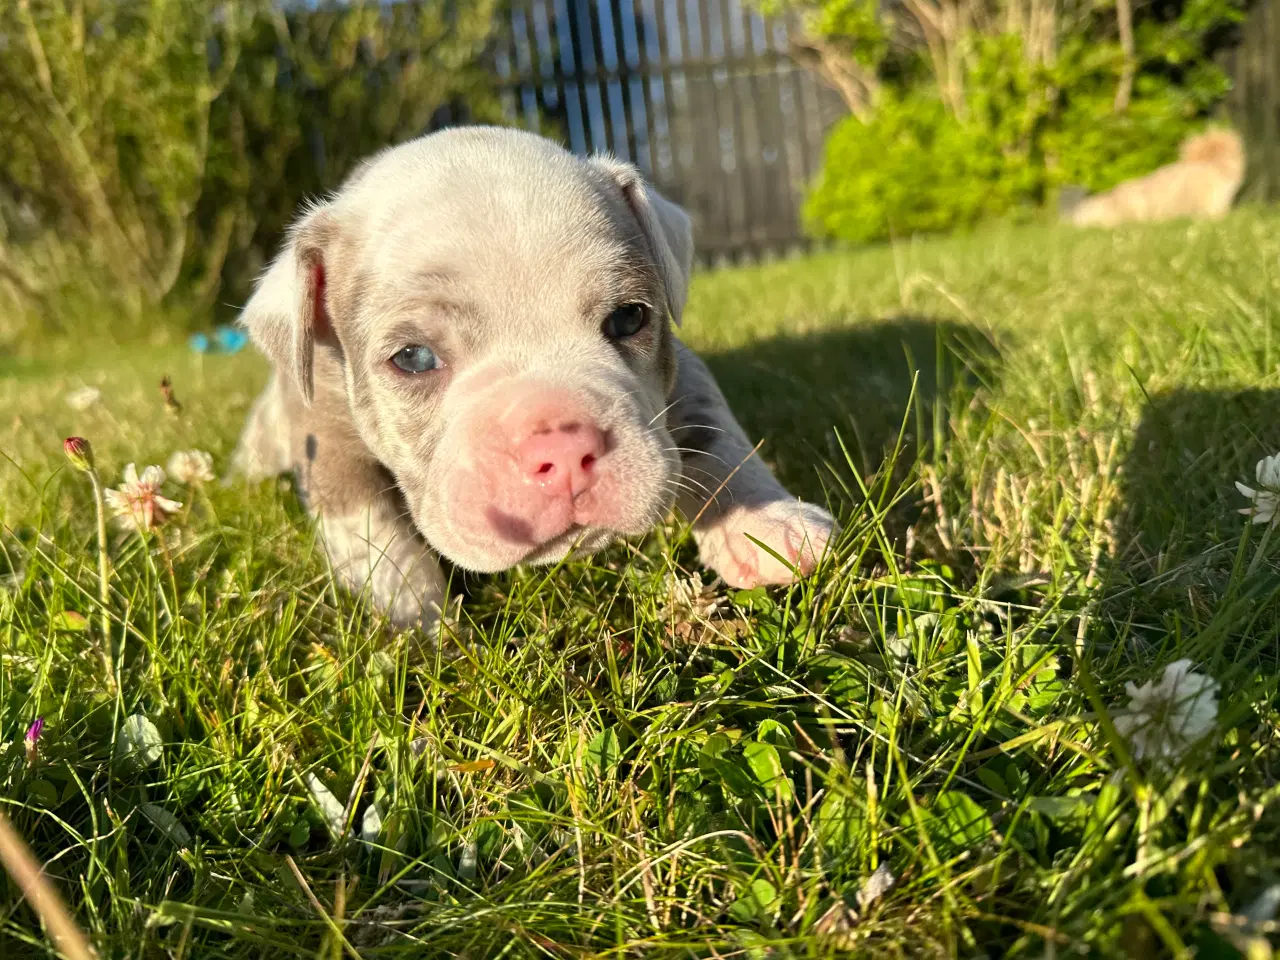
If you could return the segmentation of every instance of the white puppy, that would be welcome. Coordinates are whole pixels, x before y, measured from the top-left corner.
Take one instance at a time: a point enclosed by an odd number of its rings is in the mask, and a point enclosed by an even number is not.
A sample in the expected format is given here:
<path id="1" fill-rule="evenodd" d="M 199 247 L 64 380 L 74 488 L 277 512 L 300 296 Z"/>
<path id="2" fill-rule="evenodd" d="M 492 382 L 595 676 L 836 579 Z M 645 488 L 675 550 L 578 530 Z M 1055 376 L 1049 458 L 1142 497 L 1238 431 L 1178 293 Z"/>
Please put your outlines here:
<path id="1" fill-rule="evenodd" d="M 431 622 L 446 601 L 438 554 L 471 571 L 497 571 L 521 563 L 547 563 L 649 530 L 675 504 L 692 523 L 703 561 L 736 587 L 787 582 L 812 570 L 835 528 L 828 512 L 789 496 L 756 455 L 704 364 L 672 335 L 684 307 L 693 253 L 688 215 L 644 184 L 634 167 L 607 158 L 582 159 L 535 135 L 493 127 L 445 130 L 385 151 L 364 164 L 331 200 L 304 211 L 243 312 L 242 322 L 276 369 L 250 416 L 236 457 L 239 468 L 253 476 L 295 469 L 309 509 L 319 517 L 331 563 L 352 589 L 369 588 L 374 603 L 399 623 Z"/>

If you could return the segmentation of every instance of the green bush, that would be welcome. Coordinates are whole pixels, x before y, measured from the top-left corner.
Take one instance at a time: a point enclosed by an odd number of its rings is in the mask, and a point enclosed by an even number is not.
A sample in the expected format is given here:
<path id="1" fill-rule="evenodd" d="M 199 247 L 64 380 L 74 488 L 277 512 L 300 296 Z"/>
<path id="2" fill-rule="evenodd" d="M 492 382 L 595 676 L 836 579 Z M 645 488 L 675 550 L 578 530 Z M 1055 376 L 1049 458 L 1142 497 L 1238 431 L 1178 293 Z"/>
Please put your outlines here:
<path id="1" fill-rule="evenodd" d="M 1113 110 L 1114 84 L 1087 72 L 1088 50 L 1072 51 L 1056 80 L 1062 92 L 1060 109 L 1047 119 L 1040 140 L 1046 166 L 1046 188 L 1077 184 L 1093 191 L 1108 189 L 1121 181 L 1144 174 L 1175 159 L 1180 142 L 1204 126 L 1213 109 L 1229 90 L 1229 79 L 1216 65 L 1204 61 L 1183 76 L 1151 71 L 1136 75 L 1133 100 L 1123 113 Z"/>
<path id="2" fill-rule="evenodd" d="M 960 122 L 929 91 L 898 99 L 884 99 L 871 122 L 863 124 L 850 117 L 838 124 L 827 140 L 823 172 L 808 197 L 805 213 L 810 226 L 817 234 L 857 242 L 868 242 L 894 236 L 943 231 L 972 224 L 986 216 L 1007 211 L 1020 200 L 1005 173 L 1009 164 L 996 143 L 974 127 Z"/>
<path id="3" fill-rule="evenodd" d="M 244 18 L 235 6 L 217 15 L 197 4 L 92 0 L 72 5 L 37 0 L 0 4 L 0 37 L 6 42 L 0 60 L 0 164 L 0 213 L 14 213 L 0 222 L 0 303 L 7 294 L 46 318 L 56 318 L 68 302 L 92 298 L 91 290 L 107 292 L 112 308 L 132 312 L 162 300 L 173 286 L 187 252 L 187 219 L 205 172 L 209 107 L 222 90 L 233 67 Z M 207 51 L 221 52 L 218 62 Z"/>
<path id="4" fill-rule="evenodd" d="M 883 86 L 870 119 L 851 116 L 837 124 L 828 138 L 822 170 L 812 186 L 806 204 L 806 221 L 812 233 L 856 243 L 967 227 L 987 218 L 1034 216 L 1067 185 L 1098 191 L 1175 159 L 1180 141 L 1201 127 L 1229 89 L 1228 79 L 1208 56 L 1223 28 L 1240 18 L 1235 0 L 1191 0 L 1179 9 L 1163 12 L 1146 8 L 1136 27 L 1131 90 L 1126 99 L 1118 96 L 1127 61 L 1119 44 L 1107 34 L 1110 12 L 1106 5 L 1093 7 L 1060 38 L 1051 59 L 1028 50 L 1023 32 L 969 33 L 948 62 L 956 68 L 944 89 L 937 71 L 909 71 Z"/>

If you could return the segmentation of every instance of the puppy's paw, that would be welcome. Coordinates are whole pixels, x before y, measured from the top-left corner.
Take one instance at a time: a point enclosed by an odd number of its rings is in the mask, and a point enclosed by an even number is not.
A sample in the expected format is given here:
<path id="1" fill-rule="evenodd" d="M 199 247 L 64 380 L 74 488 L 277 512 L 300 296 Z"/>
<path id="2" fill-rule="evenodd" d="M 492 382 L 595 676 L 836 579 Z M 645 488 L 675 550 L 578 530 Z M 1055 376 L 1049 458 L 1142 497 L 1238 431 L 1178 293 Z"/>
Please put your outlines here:
<path id="1" fill-rule="evenodd" d="M 446 597 L 447 589 L 438 559 L 412 532 L 392 523 L 382 522 L 375 512 L 365 511 L 354 515 L 322 518 L 323 540 L 334 572 L 345 587 L 353 593 L 366 593 L 373 606 L 398 627 L 418 627 L 434 635 L 451 609 Z"/>
<path id="2" fill-rule="evenodd" d="M 696 535 L 702 562 L 716 571 L 726 583 L 739 589 L 769 584 L 788 584 L 811 573 L 839 528 L 831 515 L 818 506 L 798 500 L 778 500 L 756 505 L 733 507 Z"/>
<path id="3" fill-rule="evenodd" d="M 429 574 L 419 566 L 405 571 L 392 571 L 389 565 L 374 571 L 369 583 L 373 605 L 385 613 L 392 624 L 400 628 L 417 627 L 434 637 L 446 623 L 451 605 L 445 600 L 445 592 L 437 577 Z"/>

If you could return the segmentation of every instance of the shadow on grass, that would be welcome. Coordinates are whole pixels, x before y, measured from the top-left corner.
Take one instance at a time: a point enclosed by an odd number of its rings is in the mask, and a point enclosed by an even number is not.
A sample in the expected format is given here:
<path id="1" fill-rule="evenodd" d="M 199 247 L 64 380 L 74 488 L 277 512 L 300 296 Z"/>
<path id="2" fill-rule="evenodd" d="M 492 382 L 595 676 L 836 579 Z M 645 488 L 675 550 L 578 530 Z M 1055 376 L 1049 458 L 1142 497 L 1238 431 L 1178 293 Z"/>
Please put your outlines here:
<path id="1" fill-rule="evenodd" d="M 1258 461 L 1280 449 L 1280 390 L 1215 391 L 1211 390 L 1176 390 L 1153 397 L 1139 425 L 1122 474 L 1123 506 L 1117 527 L 1116 556 L 1131 565 L 1147 566 L 1156 573 L 1209 550 L 1235 543 L 1246 520 L 1236 511 L 1249 503 L 1235 488 L 1235 480 L 1256 487 L 1255 468 Z"/>
<path id="2" fill-rule="evenodd" d="M 946 403 L 974 390 L 980 382 L 993 387 L 1001 366 L 996 346 L 976 327 L 918 316 L 905 316 L 854 323 L 805 335 L 785 335 L 717 353 L 702 354 L 751 439 L 765 441 L 760 453 L 775 469 L 781 480 L 796 494 L 821 500 L 824 481 L 832 476 L 828 464 L 839 477 L 849 479 L 849 470 L 837 437 L 843 440 L 853 464 L 865 479 L 880 469 L 895 444 L 909 410 L 903 455 L 913 457 L 931 442 L 936 414 L 941 415 Z M 917 402 L 910 404 L 914 382 Z"/>
<path id="3" fill-rule="evenodd" d="M 1237 513 L 1250 502 L 1234 488 L 1236 480 L 1256 488 L 1256 462 L 1280 449 L 1280 390 L 1178 390 L 1153 397 L 1137 429 L 1121 478 L 1121 508 L 1117 516 L 1114 554 L 1104 573 L 1113 625 L 1138 649 L 1169 648 L 1206 664 L 1220 659 L 1237 664 L 1239 683 L 1256 676 L 1263 661 L 1276 668 L 1275 636 L 1280 627 L 1280 583 L 1276 563 L 1280 540 L 1273 536 L 1266 550 L 1266 562 L 1254 562 L 1264 534 L 1261 525 L 1249 530 L 1249 519 Z M 1214 669 L 1224 682 L 1230 675 L 1221 661 Z"/>

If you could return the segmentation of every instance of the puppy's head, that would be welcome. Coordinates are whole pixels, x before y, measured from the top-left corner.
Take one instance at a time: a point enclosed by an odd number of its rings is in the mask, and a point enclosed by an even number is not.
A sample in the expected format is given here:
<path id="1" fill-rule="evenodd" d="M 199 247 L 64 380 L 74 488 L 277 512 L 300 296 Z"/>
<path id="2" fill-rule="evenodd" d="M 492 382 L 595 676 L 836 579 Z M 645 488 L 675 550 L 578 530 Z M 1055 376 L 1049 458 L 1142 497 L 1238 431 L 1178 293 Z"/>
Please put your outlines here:
<path id="1" fill-rule="evenodd" d="M 421 532 L 435 548 L 466 569 L 490 571 L 597 549 L 619 535 L 641 534 L 663 516 L 673 500 L 679 458 L 665 425 L 666 398 L 676 376 L 672 329 L 684 306 L 692 249 L 689 217 L 646 186 L 632 167 L 612 160 L 577 158 L 547 140 L 515 131 L 475 128 L 440 132 L 386 151 L 368 162 L 331 201 L 304 213 L 241 318 L 257 343 L 309 402 L 317 390 L 342 391 L 363 443 L 393 473 Z"/>

